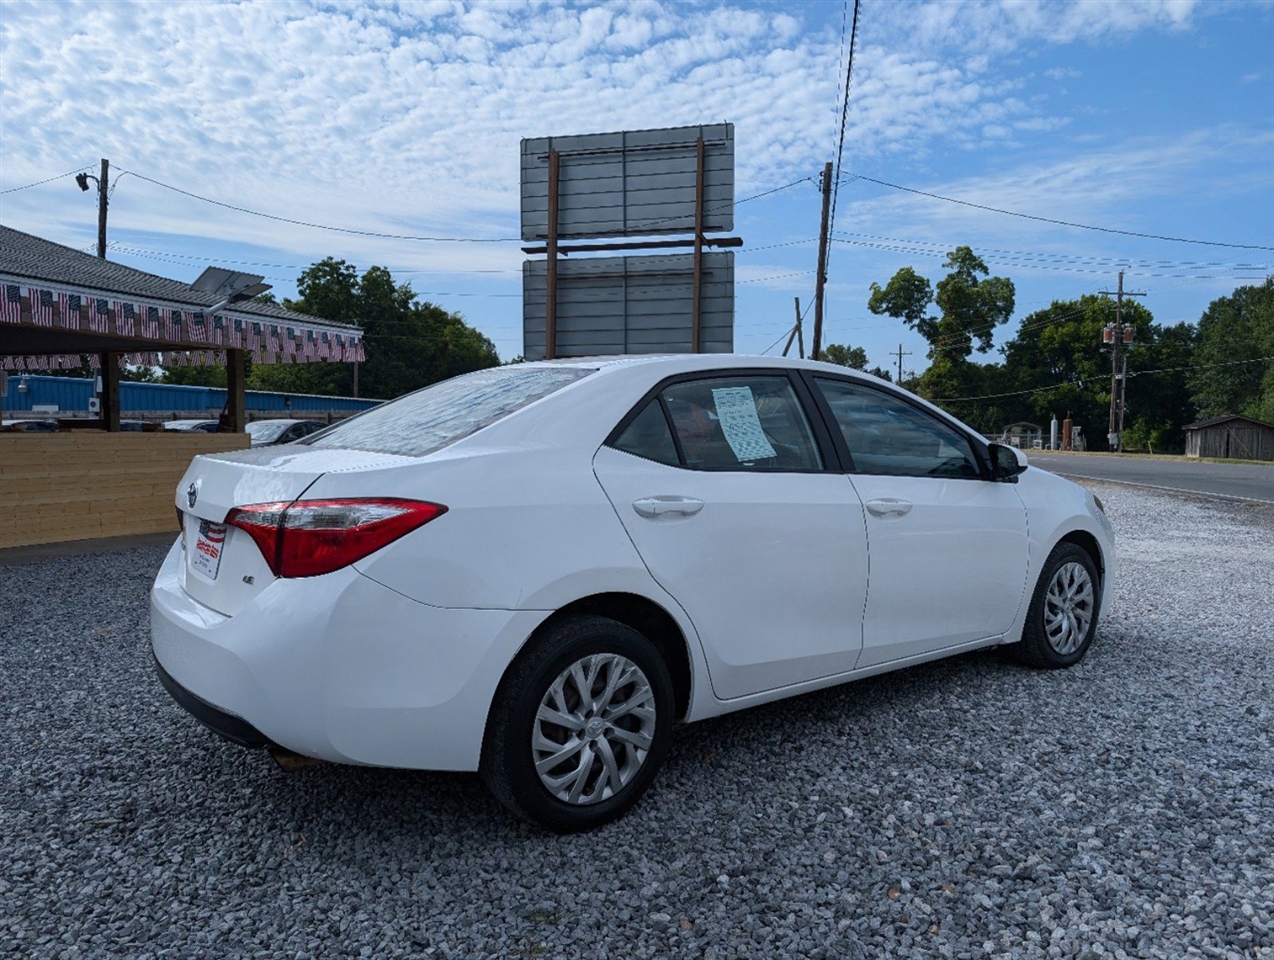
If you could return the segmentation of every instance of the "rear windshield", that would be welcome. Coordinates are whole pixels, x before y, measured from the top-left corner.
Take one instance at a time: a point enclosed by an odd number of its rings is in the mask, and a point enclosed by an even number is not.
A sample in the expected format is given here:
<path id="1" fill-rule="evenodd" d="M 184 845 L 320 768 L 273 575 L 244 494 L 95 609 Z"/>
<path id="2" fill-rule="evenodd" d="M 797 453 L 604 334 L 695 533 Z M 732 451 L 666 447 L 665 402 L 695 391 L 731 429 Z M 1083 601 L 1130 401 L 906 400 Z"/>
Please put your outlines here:
<path id="1" fill-rule="evenodd" d="M 254 422 L 246 425 L 246 432 L 254 439 L 264 441 L 274 440 L 290 426 L 291 422 L 275 423 Z"/>
<path id="2" fill-rule="evenodd" d="M 592 373 L 594 369 L 569 367 L 548 368 L 513 365 L 478 371 L 443 381 L 389 402 L 297 442 L 311 446 L 352 449 L 411 456 L 424 456 L 485 427 L 513 412 Z"/>

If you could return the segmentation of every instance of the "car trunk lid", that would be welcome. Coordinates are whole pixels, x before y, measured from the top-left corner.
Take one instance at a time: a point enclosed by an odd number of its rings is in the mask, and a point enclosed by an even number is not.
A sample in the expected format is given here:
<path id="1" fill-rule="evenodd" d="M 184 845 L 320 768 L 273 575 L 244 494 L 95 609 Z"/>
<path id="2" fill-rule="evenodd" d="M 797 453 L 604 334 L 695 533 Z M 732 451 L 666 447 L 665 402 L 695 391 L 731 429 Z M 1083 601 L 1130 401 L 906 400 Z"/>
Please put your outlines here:
<path id="1" fill-rule="evenodd" d="M 414 462 L 414 458 L 352 450 L 267 447 L 195 457 L 176 489 L 175 504 L 180 516 L 184 547 L 184 589 L 192 598 L 227 616 L 235 615 L 276 579 L 256 543 L 246 531 L 224 523 L 232 508 L 265 503 L 288 504 L 300 497 L 324 473 L 357 473 Z"/>

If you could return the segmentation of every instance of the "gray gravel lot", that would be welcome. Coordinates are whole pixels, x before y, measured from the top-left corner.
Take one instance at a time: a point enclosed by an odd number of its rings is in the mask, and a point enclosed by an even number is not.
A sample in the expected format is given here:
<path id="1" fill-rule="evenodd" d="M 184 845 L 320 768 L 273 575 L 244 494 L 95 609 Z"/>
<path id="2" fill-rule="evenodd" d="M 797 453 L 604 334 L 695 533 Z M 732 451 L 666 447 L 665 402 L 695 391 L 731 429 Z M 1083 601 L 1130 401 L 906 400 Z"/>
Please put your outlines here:
<path id="1" fill-rule="evenodd" d="M 1121 567 L 1111 608 L 1088 660 L 1068 672 L 1032 672 L 982 652 L 680 729 L 657 786 L 627 819 L 589 835 L 550 837 L 508 817 L 473 777 L 326 766 L 283 775 L 266 756 L 223 743 L 172 704 L 153 676 L 147 636 L 147 589 L 163 552 L 152 548 L 0 568 L 0 955 L 28 957 L 585 957 L 589 958 L 922 957 L 1274 958 L 1274 512 L 1108 487 L 1101 491 L 1120 535 Z"/>

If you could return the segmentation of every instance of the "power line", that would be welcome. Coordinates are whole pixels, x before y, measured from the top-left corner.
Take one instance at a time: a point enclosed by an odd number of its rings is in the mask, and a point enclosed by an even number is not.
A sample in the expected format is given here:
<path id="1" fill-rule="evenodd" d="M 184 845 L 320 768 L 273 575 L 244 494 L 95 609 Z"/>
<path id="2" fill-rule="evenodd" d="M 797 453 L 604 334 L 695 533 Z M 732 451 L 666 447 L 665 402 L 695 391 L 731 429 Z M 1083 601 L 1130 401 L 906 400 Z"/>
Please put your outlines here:
<path id="1" fill-rule="evenodd" d="M 23 190 L 38 186 L 68 177 L 90 168 L 91 164 L 86 164 L 63 174 L 43 180 L 16 187 L 0 190 L 0 194 L 6 194 Z"/>
<path id="2" fill-rule="evenodd" d="M 1107 375 L 1101 374 L 1095 376 L 1080 378 L 1057 384 L 1025 390 L 982 396 L 954 398 L 940 398 L 929 402 L 937 403 L 968 402 L 1024 395 L 1059 389 L 1095 380 L 1105 380 Z M 1230 361 L 1137 371 L 1129 371 L 1128 377 L 1169 372 L 1176 372 L 1264 362 L 1274 360 L 1274 355 L 1244 360 Z"/>
<path id="3" fill-rule="evenodd" d="M 1237 249 L 1274 250 L 1274 246 L 1232 243 L 1159 235 L 1091 225 L 1023 213 L 976 203 L 945 196 L 877 179 L 861 174 L 857 174 L 850 179 L 859 179 L 893 189 L 986 211 L 1031 220 L 1069 227 L 1146 239 L 1222 247 Z"/>
<path id="4" fill-rule="evenodd" d="M 522 243 L 522 237 L 497 237 L 493 238 L 451 237 L 394 234 L 315 223 L 266 213 L 212 199 L 132 171 L 122 171 L 167 190 L 230 210 L 288 224 L 352 235 L 386 239 L 431 242 L 476 243 Z M 813 178 L 805 177 L 743 199 L 721 205 L 708 212 L 715 212 L 768 196 Z M 651 226 L 664 220 L 645 221 L 639 226 Z"/>
<path id="5" fill-rule="evenodd" d="M 806 276 L 816 271 L 805 270 L 796 272 L 757 278 L 741 279 L 736 281 L 736 283 L 754 283 L 782 279 L 799 276 Z"/>
<path id="6" fill-rule="evenodd" d="M 833 231 L 835 227 L 838 195 L 841 178 L 841 169 L 847 122 L 847 116 L 850 93 L 859 11 L 859 0 L 854 0 L 854 9 L 846 71 L 844 94 L 842 104 L 836 163 L 833 184 L 831 215 L 829 222 Z"/>
<path id="7" fill-rule="evenodd" d="M 143 180 L 176 193 L 234 211 L 294 225 L 353 235 L 387 239 L 435 242 L 480 243 L 492 243 L 521 242 L 521 238 L 501 237 L 497 238 L 449 237 L 392 234 L 314 223 L 266 213 L 208 198 L 132 171 L 126 171 Z"/>
<path id="8" fill-rule="evenodd" d="M 187 261 L 198 263 L 209 263 L 284 269 L 306 270 L 315 265 L 282 264 L 256 261 L 246 261 L 204 256 L 200 256 L 132 247 L 113 241 L 107 245 L 111 250 L 130 256 L 174 262 Z M 435 270 L 386 268 L 394 276 L 426 274 L 443 274 L 447 275 L 470 274 L 490 275 L 497 274 L 522 274 L 520 269 L 439 269 Z"/>
<path id="9" fill-rule="evenodd" d="M 974 251 L 980 254 L 998 254 L 1052 258 L 1063 261 L 1103 264 L 1116 268 L 1120 266 L 1153 268 L 1198 267 L 1252 270 L 1274 270 L 1274 263 L 1240 263 L 1217 261 L 1188 261 L 1165 258 L 1153 259 L 1105 257 L 1082 254 L 1069 254 L 1058 251 L 1026 251 L 979 247 Z M 846 231 L 837 231 L 845 237 L 857 237 L 866 240 L 897 244 L 936 248 L 946 255 L 956 246 L 967 244 L 909 238 L 899 238 Z"/>
<path id="10" fill-rule="evenodd" d="M 1026 268 L 1085 275 L 1090 274 L 1109 274 L 1111 267 L 1087 269 L 1077 266 L 1064 266 L 1066 255 L 1059 255 L 1055 258 L 1047 254 L 1005 254 L 997 255 L 987 252 L 985 258 L 993 263 L 1016 263 Z M 1242 280 L 1263 279 L 1265 272 L 1274 267 L 1236 265 L 1232 268 L 1236 271 L 1258 271 L 1261 275 L 1257 276 L 1246 273 L 1220 274 L 1168 273 L 1140 269 L 1132 272 L 1136 276 L 1157 278 Z M 937 249 L 921 249 L 900 245 L 851 240 L 835 237 L 834 242 L 891 252 L 930 257 L 942 256 Z M 1109 262 L 1116 265 L 1128 262 L 1116 259 Z"/>

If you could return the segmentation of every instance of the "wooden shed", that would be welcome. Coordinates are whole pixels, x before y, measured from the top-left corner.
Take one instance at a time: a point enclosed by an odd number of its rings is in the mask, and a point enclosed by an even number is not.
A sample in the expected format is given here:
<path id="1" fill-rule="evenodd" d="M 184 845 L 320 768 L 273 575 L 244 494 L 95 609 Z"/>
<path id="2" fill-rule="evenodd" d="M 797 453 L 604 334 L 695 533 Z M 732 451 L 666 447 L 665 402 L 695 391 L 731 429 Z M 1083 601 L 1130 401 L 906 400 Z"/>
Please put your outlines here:
<path id="1" fill-rule="evenodd" d="M 1185 426 L 1186 456 L 1226 459 L 1236 459 L 1274 462 L 1274 424 L 1235 414 L 1228 414 L 1211 418 Z"/>

